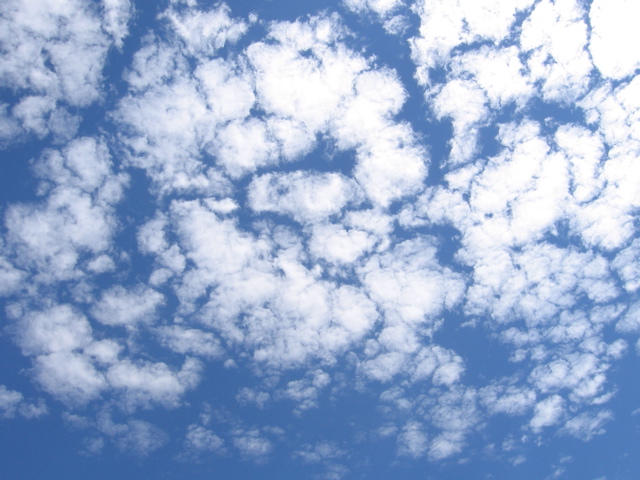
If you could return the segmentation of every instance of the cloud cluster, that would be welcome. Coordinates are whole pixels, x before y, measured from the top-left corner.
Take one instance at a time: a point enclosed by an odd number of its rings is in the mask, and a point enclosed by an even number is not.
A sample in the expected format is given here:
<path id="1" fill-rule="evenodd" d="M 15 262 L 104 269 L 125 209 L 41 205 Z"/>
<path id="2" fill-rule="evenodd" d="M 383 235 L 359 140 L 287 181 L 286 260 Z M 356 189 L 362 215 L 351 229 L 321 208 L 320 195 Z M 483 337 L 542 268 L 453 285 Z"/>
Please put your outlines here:
<path id="1" fill-rule="evenodd" d="M 344 0 L 344 8 L 382 22 L 388 33 L 403 36 L 408 14 L 421 22 L 409 41 L 415 77 L 427 104 L 426 119 L 433 125 L 451 122 L 447 153 L 429 152 L 426 137 L 402 113 L 410 93 L 397 72 L 357 47 L 355 35 L 337 13 L 326 12 L 293 21 L 260 22 L 256 17 L 236 18 L 225 3 L 199 9 L 196 1 L 173 1 L 156 19 L 162 25 L 144 37 L 124 73 L 124 93 L 108 106 L 99 135 L 76 136 L 84 110 L 105 97 L 103 70 L 110 47 L 123 48 L 132 8 L 128 1 L 106 0 L 99 4 L 72 1 L 6 2 L 0 8 L 1 84 L 12 92 L 10 102 L 0 105 L 0 147 L 33 135 L 52 142 L 30 162 L 37 187 L 35 199 L 5 206 L 0 251 L 0 291 L 10 323 L 6 331 L 31 363 L 30 376 L 42 391 L 63 404 L 68 422 L 90 433 L 84 449 L 97 454 L 110 443 L 141 458 L 165 446 L 170 439 L 159 427 L 137 417 L 141 410 L 182 408 L 213 364 L 245 374 L 231 401 L 244 408 L 270 409 L 276 403 L 302 418 L 355 391 L 376 397 L 381 418 L 370 437 L 395 436 L 397 456 L 439 461 L 462 453 L 474 435 L 499 416 L 508 416 L 530 439 L 557 432 L 585 440 L 602 433 L 614 414 L 604 406 L 616 392 L 607 374 L 628 348 L 628 336 L 640 333 L 637 215 L 640 206 L 637 121 L 640 104 L 639 56 L 619 46 L 637 34 L 620 8 L 636 8 L 626 1 L 581 3 L 574 0 L 419 1 L 407 9 L 404 1 Z M 208 417 L 185 427 L 180 460 L 197 460 L 206 455 L 236 455 L 261 463 L 278 448 L 285 430 L 227 418 L 217 410 L 217 425 Z M 508 374 L 481 364 L 479 378 L 469 378 L 470 352 L 442 333 L 465 328 L 502 343 Z M 309 464 L 324 463 L 330 478 L 341 478 L 348 452 L 327 439 L 313 439 L 293 449 L 293 457 Z M 19 392 L 0 385 L 0 416 L 35 418 L 48 412 L 43 400 L 27 401 Z M 98 412 L 94 418 L 73 413 L 90 405 Z"/>

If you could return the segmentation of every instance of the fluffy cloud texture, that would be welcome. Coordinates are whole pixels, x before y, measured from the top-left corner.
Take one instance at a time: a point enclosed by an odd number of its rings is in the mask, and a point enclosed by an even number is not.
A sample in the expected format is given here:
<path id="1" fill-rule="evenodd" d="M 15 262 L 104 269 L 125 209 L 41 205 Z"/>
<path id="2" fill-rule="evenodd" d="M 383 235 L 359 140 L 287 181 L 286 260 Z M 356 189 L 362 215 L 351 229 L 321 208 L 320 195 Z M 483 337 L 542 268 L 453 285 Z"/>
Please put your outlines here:
<path id="1" fill-rule="evenodd" d="M 206 7 L 194 1 L 172 1 L 157 11 L 157 24 L 136 42 L 126 43 L 136 5 L 125 1 L 13 2 L 0 6 L 0 87 L 0 144 L 3 149 L 33 141 L 31 198 L 3 204 L 3 229 L 0 241 L 0 293 L 8 322 L 4 330 L 29 363 L 28 376 L 44 397 L 32 401 L 9 385 L 0 387 L 0 417 L 43 417 L 50 402 L 63 405 L 67 423 L 87 433 L 85 453 L 98 454 L 110 445 L 141 458 L 177 443 L 144 412 L 202 409 L 182 427 L 178 461 L 228 456 L 259 464 L 283 448 L 304 465 L 323 465 L 328 479 L 346 476 L 350 448 L 329 438 L 298 438 L 289 423 L 314 415 L 329 418 L 340 401 L 366 394 L 376 419 L 349 432 L 350 443 L 394 441 L 396 457 L 437 462 L 466 455 L 469 444 L 505 416 L 527 449 L 555 433 L 588 441 L 617 419 L 606 405 L 618 391 L 609 374 L 640 333 L 637 216 L 640 203 L 638 150 L 639 64 L 632 1 L 522 0 L 393 1 L 345 0 L 338 10 L 282 21 L 263 21 L 256 12 L 242 18 L 224 3 Z M 409 74 L 361 43 L 346 18 L 382 25 L 387 36 L 404 45 Z M 499 344 L 500 368 L 480 359 L 461 339 L 469 335 Z M 210 383 L 229 397 L 221 402 L 190 403 Z M 287 421 L 261 423 L 252 412 L 287 409 Z M 111 58 L 131 59 L 117 79 L 107 69 Z M 235 382 L 217 381 L 236 371 Z M 516 447 L 502 439 L 504 453 Z M 420 119 L 406 113 L 419 106 Z"/>

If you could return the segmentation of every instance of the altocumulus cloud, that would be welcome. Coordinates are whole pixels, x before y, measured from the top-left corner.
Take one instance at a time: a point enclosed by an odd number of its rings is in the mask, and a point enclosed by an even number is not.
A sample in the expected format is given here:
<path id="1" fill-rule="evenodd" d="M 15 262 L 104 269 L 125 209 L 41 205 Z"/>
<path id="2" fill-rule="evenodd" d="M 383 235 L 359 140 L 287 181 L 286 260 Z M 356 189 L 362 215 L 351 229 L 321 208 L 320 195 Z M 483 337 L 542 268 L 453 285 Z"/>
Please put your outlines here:
<path id="1" fill-rule="evenodd" d="M 630 414 L 625 383 L 615 372 L 637 358 L 629 344 L 640 343 L 638 211 L 640 207 L 640 76 L 635 2 L 592 0 L 345 0 L 293 18 L 278 5 L 245 7 L 192 0 L 169 0 L 152 7 L 127 0 L 9 1 L 0 5 L 0 139 L 6 183 L 21 179 L 21 191 L 3 194 L 0 246 L 0 291 L 5 321 L 3 336 L 20 365 L 0 384 L 0 416 L 3 422 L 40 422 L 54 414 L 85 439 L 74 448 L 86 455 L 155 456 L 164 453 L 180 463 L 269 470 L 277 457 L 324 478 L 359 478 L 378 464 L 391 471 L 399 465 L 470 463 L 488 456 L 521 469 L 546 444 L 585 445 Z"/>

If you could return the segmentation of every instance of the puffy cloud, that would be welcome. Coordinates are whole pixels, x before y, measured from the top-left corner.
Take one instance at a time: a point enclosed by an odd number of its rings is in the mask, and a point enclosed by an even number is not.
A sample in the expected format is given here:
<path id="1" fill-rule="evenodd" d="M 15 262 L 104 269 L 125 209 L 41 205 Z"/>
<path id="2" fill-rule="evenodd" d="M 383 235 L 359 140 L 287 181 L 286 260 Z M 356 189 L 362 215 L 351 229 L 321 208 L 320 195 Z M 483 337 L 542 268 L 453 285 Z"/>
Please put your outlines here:
<path id="1" fill-rule="evenodd" d="M 141 420 L 130 420 L 122 424 L 115 423 L 111 418 L 111 416 L 103 412 L 98 416 L 96 427 L 100 432 L 110 438 L 114 442 L 118 449 L 125 453 L 136 457 L 143 458 L 148 456 L 155 451 L 161 448 L 168 442 L 169 438 L 167 434 L 158 427 L 148 422 Z M 102 444 L 97 444 L 100 448 Z"/>
<path id="2" fill-rule="evenodd" d="M 83 274 L 78 264 L 82 255 L 92 254 L 98 257 L 110 248 L 116 225 L 114 206 L 119 202 L 128 179 L 126 175 L 113 173 L 110 155 L 104 143 L 93 138 L 81 138 L 73 141 L 62 152 L 49 150 L 35 163 L 35 171 L 42 180 L 41 190 L 48 195 L 39 203 L 12 205 L 7 209 L 5 223 L 9 233 L 7 247 L 17 253 L 17 265 L 27 267 L 37 274 L 36 279 L 46 282 L 77 277 Z"/>
<path id="3" fill-rule="evenodd" d="M 412 55 L 418 67 L 417 74 L 419 81 L 425 84 L 429 82 L 429 70 L 445 63 L 456 46 L 463 44 L 470 44 L 476 41 L 487 40 L 497 45 L 510 35 L 510 29 L 516 18 L 516 14 L 528 8 L 534 2 L 530 0 L 509 1 L 505 0 L 484 0 L 480 1 L 464 0 L 456 0 L 452 2 L 445 0 L 431 1 L 421 0 L 414 7 L 421 20 L 419 35 L 411 39 Z"/>
<path id="4" fill-rule="evenodd" d="M 93 364 L 87 356 L 78 353 L 61 350 L 49 354 L 37 356 L 34 360 L 33 372 L 36 380 L 42 387 L 46 391 L 59 400 L 70 406 L 83 405 L 100 397 L 101 393 L 107 389 L 108 384 L 103 375 Z"/>
<path id="5" fill-rule="evenodd" d="M 382 17 L 385 17 L 389 15 L 396 9 L 403 4 L 403 0 L 344 0 L 345 6 L 351 10 L 358 12 L 371 11 Z"/>
<path id="6" fill-rule="evenodd" d="M 521 49 L 532 53 L 527 63 L 533 79 L 542 81 L 542 93 L 544 99 L 559 102 L 572 102 L 585 93 L 589 83 L 589 76 L 593 66 L 587 49 L 587 26 L 584 20 L 584 13 L 580 4 L 574 0 L 565 0 L 553 2 L 545 0 L 538 3 L 523 25 L 520 39 Z"/>
<path id="7" fill-rule="evenodd" d="M 244 387 L 241 388 L 236 396 L 236 400 L 242 405 L 253 404 L 259 408 L 263 409 L 271 399 L 271 395 L 265 391 L 261 391 Z"/>
<path id="8" fill-rule="evenodd" d="M 0 85 L 15 90 L 21 100 L 13 107 L 13 114 L 26 130 L 43 137 L 51 131 L 58 137 L 71 138 L 77 128 L 78 119 L 73 117 L 64 106 L 85 107 L 96 101 L 101 96 L 102 70 L 111 44 L 122 45 L 122 38 L 126 36 L 131 9 L 128 0 L 105 0 L 101 7 L 82 0 L 67 0 L 63 2 L 41 1 L 25 3 L 18 0 L 4 2 L 0 9 L 0 44 L 5 54 L 0 62 Z M 80 50 L 84 54 L 76 55 Z"/>
<path id="9" fill-rule="evenodd" d="M 158 308 L 164 303 L 164 296 L 158 292 L 143 286 L 139 286 L 133 289 L 126 289 L 121 286 L 117 286 L 105 291 L 104 291 L 100 299 L 93 307 L 91 311 L 92 316 L 104 325 L 133 327 L 138 323 L 146 323 L 151 322 Z"/>
<path id="10" fill-rule="evenodd" d="M 636 239 L 626 248 L 620 251 L 620 252 L 612 263 L 613 267 L 616 269 L 623 280 L 625 289 L 630 292 L 636 292 L 640 286 L 640 266 L 635 260 L 640 256 L 640 240 Z"/>
<path id="11" fill-rule="evenodd" d="M 398 436 L 397 440 L 398 444 L 398 455 L 416 458 L 423 456 L 426 452 L 428 447 L 428 436 L 423 432 L 424 428 L 419 422 L 410 422 L 403 427 L 402 431 Z"/>
<path id="12" fill-rule="evenodd" d="M 195 355 L 210 358 L 219 358 L 224 355 L 224 350 L 219 339 L 215 337 L 212 333 L 192 328 L 187 328 L 180 325 L 173 325 L 158 328 L 157 332 L 160 338 L 161 343 L 175 352 L 185 355 Z"/>
<path id="13" fill-rule="evenodd" d="M 354 228 L 350 229 L 346 229 L 340 225 L 332 224 L 321 224 L 314 227 L 312 236 L 309 246 L 311 253 L 332 263 L 347 265 L 351 265 L 366 252 L 371 250 L 377 242 L 375 236 L 366 231 Z"/>
<path id="14" fill-rule="evenodd" d="M 374 255 L 357 271 L 370 295 L 385 311 L 385 322 L 391 325 L 403 323 L 411 325 L 434 323 L 435 317 L 445 308 L 450 308 L 457 304 L 463 294 L 465 286 L 461 276 L 440 265 L 436 256 L 437 250 L 432 240 L 427 237 L 402 242 L 386 253 Z"/>
<path id="15" fill-rule="evenodd" d="M 115 364 L 108 369 L 106 377 L 111 387 L 122 395 L 122 405 L 129 410 L 134 410 L 138 407 L 148 408 L 157 403 L 167 408 L 174 408 L 180 405 L 181 398 L 187 390 L 195 387 L 200 379 L 202 368 L 202 363 L 188 357 L 180 370 L 174 371 L 164 363 L 154 363 L 141 361 L 135 362 L 128 360 L 123 360 Z"/>
<path id="16" fill-rule="evenodd" d="M 0 418 L 5 419 L 14 418 L 17 413 L 28 419 L 37 418 L 47 414 L 48 410 L 46 405 L 42 399 L 38 399 L 36 403 L 27 402 L 24 397 L 20 392 L 8 389 L 5 385 L 0 385 Z"/>
<path id="17" fill-rule="evenodd" d="M 338 215 L 347 203 L 356 198 L 357 192 L 347 179 L 338 174 L 333 173 L 325 174 L 317 174 L 301 172 L 295 172 L 288 174 L 267 174 L 254 178 L 249 188 L 248 198 L 252 209 L 257 212 L 271 211 L 292 216 L 297 221 L 302 223 L 315 222 L 326 219 L 332 215 Z"/>
<path id="18" fill-rule="evenodd" d="M 567 421 L 563 429 L 564 432 L 575 437 L 585 441 L 589 440 L 595 435 L 599 435 L 604 433 L 603 425 L 613 419 L 613 415 L 611 411 L 607 410 L 601 410 L 597 412 L 585 412 L 578 415 Z"/>
<path id="19" fill-rule="evenodd" d="M 320 442 L 314 445 L 305 444 L 301 447 L 303 448 L 293 453 L 295 456 L 300 458 L 307 463 L 317 463 L 347 456 L 347 451 L 339 448 L 334 442 Z"/>
<path id="20" fill-rule="evenodd" d="M 30 312 L 22 318 L 13 327 L 17 341 L 25 355 L 41 355 L 69 351 L 77 351 L 89 345 L 93 339 L 91 326 L 85 317 L 68 305 L 59 305 L 40 312 Z"/>
<path id="21" fill-rule="evenodd" d="M 530 421 L 529 424 L 533 431 L 537 433 L 541 432 L 542 429 L 556 424 L 560 421 L 561 417 L 564 412 L 564 400 L 558 395 L 552 395 L 537 403 L 534 410 L 534 415 Z"/>
<path id="22" fill-rule="evenodd" d="M 525 387 L 493 385 L 483 388 L 480 392 L 481 399 L 486 406 L 490 413 L 495 414 L 500 413 L 504 413 L 508 415 L 522 415 L 533 407 L 536 401 L 536 396 L 535 391 Z"/>
<path id="23" fill-rule="evenodd" d="M 605 59 L 602 52 L 618 41 L 610 31 L 611 7 L 595 0 L 591 8 L 591 40 L 582 4 L 573 0 L 419 2 L 420 32 L 410 41 L 418 79 L 428 103 L 427 122 L 452 120 L 449 164 L 436 164 L 443 154 L 427 151 L 428 127 L 418 131 L 403 108 L 411 93 L 398 73 L 354 47 L 353 37 L 338 16 L 325 13 L 291 22 L 260 23 L 267 36 L 240 40 L 257 18 L 235 19 L 223 3 L 201 10 L 193 0 L 173 1 L 162 16 L 163 30 L 147 36 L 124 75 L 126 94 L 114 88 L 103 98 L 117 102 L 107 119 L 115 130 L 109 138 L 75 137 L 83 108 L 100 98 L 101 70 L 110 44 L 122 48 L 132 7 L 127 0 L 107 0 L 92 6 L 78 0 L 66 2 L 0 6 L 21 46 L 0 62 L 1 83 L 17 94 L 14 103 L 0 105 L 0 143 L 9 145 L 16 135 L 53 136 L 52 143 L 32 164 L 41 200 L 7 206 L 0 254 L 0 294 L 6 296 L 11 336 L 32 363 L 30 374 L 40 388 L 72 410 L 92 402 L 99 421 L 82 420 L 101 436 L 87 439 L 86 452 L 99 452 L 108 440 L 142 458 L 169 440 L 155 425 L 129 418 L 115 424 L 105 412 L 110 408 L 126 416 L 139 409 L 182 407 L 205 373 L 200 358 L 251 373 L 259 386 L 237 388 L 236 403 L 266 409 L 279 402 L 297 414 L 323 406 L 327 390 L 371 392 L 382 387 L 378 412 L 387 416 L 377 435 L 396 437 L 398 455 L 440 461 L 462 452 L 471 434 L 496 415 L 530 416 L 529 429 L 539 435 L 548 427 L 585 440 L 601 432 L 611 413 L 585 409 L 608 402 L 614 396 L 605 375 L 628 348 L 628 340 L 611 336 L 638 333 L 636 234 L 639 78 L 631 78 L 637 61 L 618 50 Z M 208 417 L 186 427 L 181 458 L 195 460 L 208 453 L 235 453 L 262 461 L 275 448 L 274 429 L 246 427 L 218 412 L 219 421 L 230 425 L 226 440 Z M 519 375 L 496 379 L 482 364 L 477 386 L 467 386 L 465 346 L 439 340 L 443 324 L 455 331 L 460 314 L 467 325 L 482 324 L 505 345 Z M 110 148 L 120 169 L 142 169 L 156 198 L 142 225 L 120 201 L 129 178 L 113 166 Z M 349 455 L 334 443 L 309 440 L 293 456 L 307 463 L 326 463 L 329 479 L 346 475 L 338 460 Z M 389 32 L 402 33 L 404 2 L 345 0 L 348 10 L 373 13 Z M 0 416 L 36 417 L 47 411 L 43 403 L 26 401 L 20 393 L 0 386 Z M 85 41 L 91 28 L 97 32 L 85 58 L 57 66 Z M 605 79 L 590 92 L 592 67 L 588 52 Z M 34 42 L 24 40 L 26 28 L 33 28 Z M 577 123 L 557 124 L 570 114 Z M 479 143 L 496 130 L 490 145 Z M 576 120 L 583 111 L 590 126 Z M 3 50 L 11 43 L 0 33 Z"/>
<path id="24" fill-rule="evenodd" d="M 212 431 L 202 426 L 193 424 L 188 427 L 185 437 L 184 446 L 186 454 L 191 457 L 206 453 L 216 453 L 220 454 L 225 452 L 224 440 L 217 435 Z"/>
<path id="25" fill-rule="evenodd" d="M 317 370 L 310 375 L 311 378 L 291 381 L 287 383 L 286 387 L 282 390 L 281 395 L 285 398 L 291 399 L 297 403 L 295 412 L 299 414 L 304 411 L 313 408 L 317 408 L 317 401 L 318 393 L 329 384 L 331 380 L 329 375 L 325 372 L 321 370 Z"/>
<path id="26" fill-rule="evenodd" d="M 128 34 L 128 22 L 131 15 L 133 7 L 129 0 L 102 0 L 104 10 L 102 24 L 104 31 L 111 35 L 115 44 L 118 48 L 122 48 L 123 40 Z"/>
<path id="27" fill-rule="evenodd" d="M 207 11 L 203 11 L 192 9 L 186 9 L 182 11 L 177 11 L 171 8 L 163 15 L 170 20 L 173 28 L 184 43 L 188 52 L 194 55 L 210 56 L 228 43 L 234 43 L 247 31 L 247 24 L 243 21 L 230 18 L 230 8 L 225 4 L 220 4 Z"/>
<path id="28" fill-rule="evenodd" d="M 365 59 L 337 43 L 345 33 L 337 16 L 312 17 L 308 22 L 284 22 L 273 25 L 270 34 L 276 43 L 255 42 L 247 50 L 247 56 L 256 72 L 256 89 L 260 105 L 267 111 L 284 118 L 293 118 L 299 121 L 311 132 L 323 130 L 344 98 L 352 93 L 354 78 L 368 66 Z M 312 55 L 302 56 L 301 52 L 309 49 Z"/>
<path id="29" fill-rule="evenodd" d="M 636 68 L 640 65 L 640 57 L 633 49 L 629 49 L 628 45 L 637 43 L 640 38 L 637 29 L 633 20 L 640 12 L 636 3 L 629 0 L 620 0 L 608 1 L 596 0 L 591 5 L 589 17 L 592 28 L 589 49 L 595 65 L 604 76 L 614 79 L 621 79 L 635 73 Z"/>
<path id="30" fill-rule="evenodd" d="M 274 448 L 273 443 L 263 436 L 258 429 L 245 430 L 247 429 L 237 428 L 232 431 L 233 440 L 233 444 L 239 451 L 242 455 L 257 461 L 263 460 Z"/>

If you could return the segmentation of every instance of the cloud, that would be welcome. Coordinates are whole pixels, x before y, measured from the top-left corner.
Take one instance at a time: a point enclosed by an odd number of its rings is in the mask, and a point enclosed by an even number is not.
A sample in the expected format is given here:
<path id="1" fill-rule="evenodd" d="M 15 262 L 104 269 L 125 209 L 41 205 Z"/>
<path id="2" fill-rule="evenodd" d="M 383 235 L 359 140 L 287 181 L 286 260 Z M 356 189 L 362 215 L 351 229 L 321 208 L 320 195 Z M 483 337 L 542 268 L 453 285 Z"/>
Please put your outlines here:
<path id="1" fill-rule="evenodd" d="M 36 380 L 42 387 L 46 391 L 59 400 L 70 406 L 82 406 L 93 400 L 100 398 L 101 393 L 106 389 L 108 385 L 103 374 L 93 365 L 87 356 L 77 353 L 66 351 L 59 351 L 48 354 L 37 356 L 34 360 L 33 372 Z"/>
<path id="2" fill-rule="evenodd" d="M 164 303 L 164 299 L 163 295 L 153 290 L 143 286 L 131 289 L 126 289 L 121 286 L 116 286 L 108 290 L 104 291 L 99 301 L 95 304 L 91 310 L 91 315 L 104 325 L 133 327 L 138 323 L 147 323 L 152 321 L 158 307 Z"/>
<path id="3" fill-rule="evenodd" d="M 595 435 L 600 435 L 604 433 L 604 424 L 612 420 L 613 416 L 612 412 L 608 410 L 600 410 L 596 412 L 584 412 L 567 421 L 563 429 L 564 432 L 570 435 L 585 441 L 589 440 Z"/>
<path id="4" fill-rule="evenodd" d="M 387 17 L 396 9 L 403 4 L 403 0 L 344 0 L 345 6 L 351 10 L 357 12 L 371 11 L 382 17 Z"/>
<path id="5" fill-rule="evenodd" d="M 173 351 L 185 355 L 195 355 L 210 358 L 218 358 L 222 357 L 225 351 L 221 344 L 220 340 L 211 333 L 192 328 L 188 328 L 178 325 L 158 327 L 157 332 L 160 339 L 160 343 L 169 348 Z"/>
<path id="6" fill-rule="evenodd" d="M 185 454 L 191 458 L 204 454 L 209 453 L 223 454 L 226 450 L 224 446 L 225 444 L 224 440 L 217 435 L 212 431 L 201 426 L 193 424 L 188 427 L 184 442 Z"/>
<path id="7" fill-rule="evenodd" d="M 148 422 L 141 420 L 129 420 L 125 423 L 121 424 L 115 423 L 109 414 L 101 413 L 98 418 L 96 427 L 103 434 L 110 438 L 119 450 L 135 457 L 143 458 L 148 456 L 155 451 L 161 448 L 168 442 L 169 438 L 166 433 L 156 426 Z"/>
<path id="8" fill-rule="evenodd" d="M 417 65 L 417 79 L 424 84 L 429 84 L 429 70 L 445 63 L 456 46 L 463 44 L 470 44 L 476 41 L 486 40 L 498 44 L 509 36 L 510 28 L 516 19 L 516 14 L 528 8 L 534 2 L 530 0 L 509 1 L 501 0 L 485 0 L 481 1 L 457 0 L 453 3 L 443 0 L 417 2 L 414 7 L 421 19 L 419 35 L 410 39 L 413 60 Z"/>
<path id="9" fill-rule="evenodd" d="M 62 2 L 43 1 L 26 3 L 14 0 L 3 3 L 0 9 L 0 44 L 5 54 L 0 62 L 0 84 L 13 90 L 17 95 L 18 100 L 12 112 L 24 129 L 42 137 L 52 131 L 56 137 L 71 138 L 78 126 L 78 119 L 71 115 L 65 106 L 86 107 L 101 98 L 102 72 L 111 44 L 121 46 L 123 38 L 127 33 L 131 9 L 128 1 L 111 0 L 102 2 L 101 8 L 82 0 L 69 0 Z M 75 55 L 80 50 L 84 55 Z"/>
<path id="10" fill-rule="evenodd" d="M 397 439 L 398 445 L 398 455 L 403 456 L 409 456 L 415 458 L 421 457 L 426 453 L 428 446 L 428 436 L 423 432 L 423 428 L 421 424 L 417 422 L 412 422 L 405 425 L 402 430 Z"/>
<path id="11" fill-rule="evenodd" d="M 234 18 L 225 3 L 199 8 L 195 0 L 173 1 L 144 38 L 126 44 L 133 4 L 125 0 L 7 3 L 0 8 L 0 46 L 9 53 L 0 61 L 0 84 L 12 94 L 0 107 L 0 145 L 37 137 L 31 169 L 37 195 L 6 206 L 0 250 L 0 295 L 6 296 L 7 332 L 31 365 L 28 374 L 40 390 L 73 412 L 86 407 L 87 418 L 69 412 L 67 421 L 93 429 L 84 446 L 87 453 L 100 453 L 108 443 L 143 458 L 170 442 L 166 432 L 132 415 L 142 410 L 187 408 L 190 394 L 208 373 L 203 362 L 234 369 L 241 378 L 228 399 L 247 416 L 286 409 L 295 415 L 321 419 L 337 395 L 368 395 L 377 401 L 375 437 L 395 437 L 398 456 L 440 462 L 465 451 L 473 433 L 507 414 L 514 425 L 520 416 L 537 437 L 554 431 L 587 440 L 602 432 L 613 413 L 597 409 L 616 394 L 608 376 L 639 329 L 636 224 L 640 170 L 637 165 L 640 78 L 633 78 L 638 55 L 614 47 L 634 34 L 613 9 L 626 3 L 594 1 L 590 9 L 575 0 L 418 1 L 413 7 L 396 0 L 344 0 L 344 8 L 370 17 L 349 15 L 348 22 L 329 11 L 287 22 Z M 197 460 L 208 454 L 236 455 L 262 462 L 275 450 L 280 428 L 249 426 L 216 408 L 227 433 L 211 425 L 210 413 L 182 428 L 180 460 Z M 347 24 L 375 20 L 403 43 L 411 8 L 421 25 L 410 41 L 415 76 L 428 108 L 421 121 L 412 115 L 420 105 L 401 62 L 397 71 Z M 459 322 L 501 342 L 511 375 L 497 378 L 491 366 L 471 364 L 468 346 L 451 337 Z M 341 462 L 352 457 L 335 442 L 293 437 L 284 442 L 298 461 L 326 466 L 327 479 L 348 474 Z M 20 393 L 0 385 L 0 416 L 35 418 L 48 412 L 43 399 L 28 400 Z M 127 52 L 139 45 L 119 84 L 103 68 L 112 46 Z M 102 136 L 76 137 L 94 127 Z M 438 137 L 451 121 L 452 138 Z M 125 417 L 116 423 L 109 411 Z"/>
<path id="12" fill-rule="evenodd" d="M 248 430 L 239 428 L 232 431 L 233 440 L 233 444 L 243 456 L 258 461 L 264 460 L 266 456 L 270 454 L 274 447 L 270 441 L 260 434 L 259 430 L 255 429 Z"/>
<path id="13" fill-rule="evenodd" d="M 63 151 L 47 150 L 35 164 L 35 171 L 42 180 L 41 191 L 47 196 L 37 203 L 12 204 L 6 211 L 5 224 L 9 233 L 6 247 L 17 254 L 17 266 L 28 268 L 35 274 L 36 281 L 46 283 L 83 276 L 81 258 L 90 255 L 100 256 L 109 250 L 116 227 L 114 207 L 121 199 L 129 178 L 123 174 L 114 174 L 110 155 L 103 141 L 85 137 L 73 141 Z"/>
<path id="14" fill-rule="evenodd" d="M 533 79 L 542 81 L 542 95 L 545 100 L 560 102 L 572 102 L 585 93 L 589 83 L 589 76 L 593 67 L 587 49 L 587 26 L 584 20 L 584 12 L 580 4 L 574 0 L 553 3 L 549 0 L 545 0 L 537 3 L 534 9 L 522 25 L 522 32 L 520 36 L 520 43 L 523 51 L 532 52 L 527 64 Z"/>
<path id="15" fill-rule="evenodd" d="M 639 12 L 637 4 L 628 0 L 618 0 L 607 2 L 596 0 L 591 5 L 589 16 L 592 30 L 589 47 L 595 65 L 604 76 L 614 79 L 620 79 L 632 75 L 640 64 L 640 58 L 636 52 L 627 48 L 628 45 L 636 43 L 640 38 L 634 24 L 631 19 Z"/>
<path id="16" fill-rule="evenodd" d="M 294 172 L 289 174 L 267 174 L 254 178 L 250 184 L 248 196 L 250 207 L 257 212 L 270 211 L 288 215 L 300 223 L 311 223 L 320 221 L 339 214 L 346 204 L 357 198 L 357 190 L 342 176 L 334 173 L 324 174 L 317 174 L 301 172 Z"/>
<path id="17" fill-rule="evenodd" d="M 236 400 L 242 405 L 253 404 L 259 408 L 263 410 L 270 400 L 271 396 L 269 392 L 263 391 L 259 391 L 255 389 L 251 389 L 246 387 L 241 388 L 236 396 Z"/>
<path id="18" fill-rule="evenodd" d="M 20 392 L 8 389 L 5 385 L 0 385 L 0 418 L 5 419 L 14 418 L 18 414 L 25 418 L 30 419 L 42 417 L 48 413 L 48 409 L 43 399 L 39 399 L 34 403 L 29 402 L 24 400 L 24 396 Z"/>
<path id="19" fill-rule="evenodd" d="M 480 391 L 480 395 L 489 412 L 492 414 L 503 413 L 509 415 L 522 415 L 532 408 L 535 404 L 536 400 L 536 392 L 526 387 L 496 385 L 492 385 L 484 388 Z"/>
<path id="20" fill-rule="evenodd" d="M 133 362 L 129 360 L 123 360 L 110 367 L 106 373 L 106 378 L 113 389 L 122 395 L 122 406 L 132 412 L 138 407 L 149 408 L 154 404 L 158 404 L 166 408 L 174 408 L 178 407 L 186 390 L 194 388 L 200 380 L 202 368 L 202 364 L 195 359 L 187 358 L 179 371 L 175 371 L 162 362 L 153 363 L 146 361 Z"/>
<path id="21" fill-rule="evenodd" d="M 230 8 L 225 4 L 220 4 L 207 11 L 192 9 L 186 9 L 180 12 L 171 7 L 163 14 L 172 24 L 173 28 L 184 43 L 188 52 L 193 55 L 211 56 L 228 43 L 235 43 L 247 31 L 247 23 L 230 18 Z"/>
<path id="22" fill-rule="evenodd" d="M 533 416 L 529 423 L 530 426 L 535 433 L 540 433 L 543 428 L 557 424 L 560 420 L 564 412 L 564 400 L 558 395 L 552 395 L 539 402 L 535 407 Z"/>
<path id="23" fill-rule="evenodd" d="M 306 410 L 318 407 L 317 401 L 319 393 L 323 389 L 328 386 L 331 381 L 330 376 L 322 370 L 318 370 L 309 374 L 310 378 L 291 381 L 287 383 L 286 387 L 279 393 L 282 397 L 290 399 L 297 403 L 294 412 L 299 415 Z"/>

